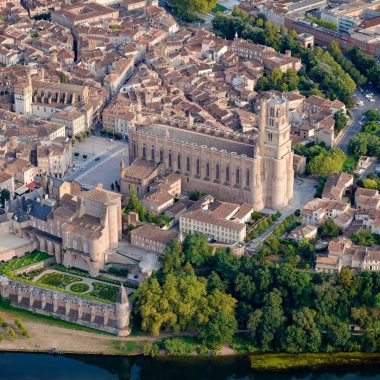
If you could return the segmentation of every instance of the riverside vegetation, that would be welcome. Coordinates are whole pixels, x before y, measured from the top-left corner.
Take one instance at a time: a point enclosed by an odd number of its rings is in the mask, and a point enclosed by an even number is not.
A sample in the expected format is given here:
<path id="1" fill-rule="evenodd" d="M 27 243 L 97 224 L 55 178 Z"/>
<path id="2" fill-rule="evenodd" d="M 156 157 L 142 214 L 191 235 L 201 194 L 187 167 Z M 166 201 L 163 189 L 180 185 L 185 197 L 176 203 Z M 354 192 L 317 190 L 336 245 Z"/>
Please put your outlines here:
<path id="1" fill-rule="evenodd" d="M 227 249 L 217 249 L 214 255 L 204 235 L 188 235 L 182 244 L 175 240 L 169 245 L 162 259 L 162 267 L 134 293 L 134 323 L 144 331 L 156 335 L 163 331 L 176 333 L 191 332 L 194 336 L 190 348 L 180 348 L 182 352 L 202 351 L 206 349 L 215 350 L 224 343 L 235 344 L 237 335 L 245 341 L 248 351 L 297 353 L 310 352 L 351 352 L 356 351 L 377 352 L 380 346 L 380 273 L 366 272 L 356 275 L 346 267 L 337 275 L 315 274 L 303 269 L 302 255 L 313 255 L 312 248 L 298 247 L 282 252 L 284 246 L 280 238 L 274 236 L 255 257 L 245 256 L 236 259 Z M 280 260 L 275 263 L 268 260 L 268 256 L 274 249 L 279 253 Z M 174 351 L 173 345 L 183 346 L 185 339 L 181 338 L 164 346 Z"/>

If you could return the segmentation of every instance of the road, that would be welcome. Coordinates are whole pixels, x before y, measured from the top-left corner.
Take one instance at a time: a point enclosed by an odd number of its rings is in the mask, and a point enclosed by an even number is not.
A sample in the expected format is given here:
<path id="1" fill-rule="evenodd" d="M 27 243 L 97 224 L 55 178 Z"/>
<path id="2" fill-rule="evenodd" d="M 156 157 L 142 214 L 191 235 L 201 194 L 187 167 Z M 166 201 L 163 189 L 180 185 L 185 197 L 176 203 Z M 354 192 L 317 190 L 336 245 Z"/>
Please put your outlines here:
<path id="1" fill-rule="evenodd" d="M 348 125 L 342 134 L 337 145 L 341 149 L 347 154 L 348 148 L 348 144 L 351 139 L 356 135 L 361 132 L 361 125 L 359 125 L 360 119 L 362 118 L 362 114 L 366 111 L 373 108 L 380 109 L 380 97 L 379 93 L 371 89 L 375 96 L 375 102 L 369 102 L 365 97 L 361 91 L 357 90 L 355 91 L 355 95 L 359 100 L 363 101 L 364 105 L 360 107 L 358 106 L 351 110 L 352 118 Z"/>

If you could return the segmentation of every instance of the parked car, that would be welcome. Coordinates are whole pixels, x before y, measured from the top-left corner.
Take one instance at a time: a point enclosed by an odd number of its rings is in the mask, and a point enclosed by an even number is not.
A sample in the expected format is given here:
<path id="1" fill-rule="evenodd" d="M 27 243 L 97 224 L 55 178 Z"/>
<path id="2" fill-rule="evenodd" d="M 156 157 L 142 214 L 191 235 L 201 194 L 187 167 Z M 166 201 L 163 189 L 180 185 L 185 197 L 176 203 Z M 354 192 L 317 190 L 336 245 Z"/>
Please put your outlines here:
<path id="1" fill-rule="evenodd" d="M 86 169 L 83 167 L 81 167 L 80 170 L 83 171 Z"/>

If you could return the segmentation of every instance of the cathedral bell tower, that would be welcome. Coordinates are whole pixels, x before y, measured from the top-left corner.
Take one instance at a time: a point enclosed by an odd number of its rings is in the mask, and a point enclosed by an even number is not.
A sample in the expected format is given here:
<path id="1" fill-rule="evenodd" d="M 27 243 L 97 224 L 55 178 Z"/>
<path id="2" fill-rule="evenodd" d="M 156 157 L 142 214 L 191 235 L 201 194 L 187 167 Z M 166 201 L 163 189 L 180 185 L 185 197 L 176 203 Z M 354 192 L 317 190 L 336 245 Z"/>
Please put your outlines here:
<path id="1" fill-rule="evenodd" d="M 277 97 L 267 100 L 262 100 L 260 104 L 259 125 L 259 131 L 258 142 L 263 160 L 262 177 L 264 201 L 265 206 L 275 210 L 285 207 L 293 197 L 294 174 L 293 167 L 293 154 L 291 150 L 290 127 L 288 119 L 288 104 L 287 100 L 281 97 Z"/>

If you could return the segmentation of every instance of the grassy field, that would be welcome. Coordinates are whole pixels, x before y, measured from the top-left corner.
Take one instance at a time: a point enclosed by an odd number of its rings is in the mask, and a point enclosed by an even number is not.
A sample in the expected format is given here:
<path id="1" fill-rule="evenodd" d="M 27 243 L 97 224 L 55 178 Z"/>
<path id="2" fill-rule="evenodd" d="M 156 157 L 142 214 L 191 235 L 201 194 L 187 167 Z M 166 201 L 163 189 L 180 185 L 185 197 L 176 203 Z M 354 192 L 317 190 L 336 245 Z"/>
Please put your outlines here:
<path id="1" fill-rule="evenodd" d="M 151 344 L 152 343 L 146 340 L 142 340 L 144 341 L 125 341 L 127 342 L 116 341 L 113 343 L 116 350 L 118 354 L 125 355 L 136 355 L 143 354 L 144 352 L 144 347 Z"/>
<path id="2" fill-rule="evenodd" d="M 215 7 L 210 11 L 213 13 L 222 12 L 222 13 L 228 9 L 222 5 L 218 3 L 217 3 Z"/>
<path id="3" fill-rule="evenodd" d="M 255 354 L 250 356 L 251 366 L 254 370 L 261 371 L 278 371 L 302 368 L 316 368 L 332 366 L 350 365 L 371 364 L 380 363 L 380 353 L 368 353 L 354 352 L 352 353 L 320 353 L 290 354 L 277 353 L 271 354 Z"/>
<path id="4" fill-rule="evenodd" d="M 46 253 L 38 251 L 34 251 L 36 252 L 29 253 L 22 257 L 11 260 L 5 263 L 0 264 L 0 273 L 4 273 L 11 272 L 38 262 L 48 259 L 50 256 Z"/>

